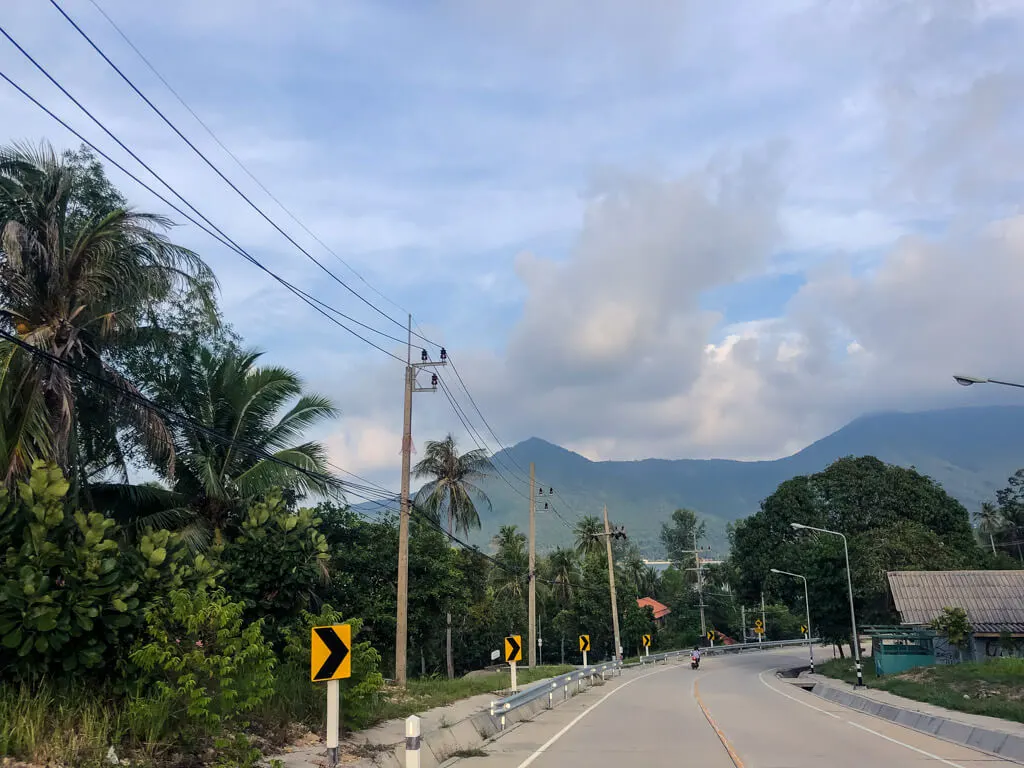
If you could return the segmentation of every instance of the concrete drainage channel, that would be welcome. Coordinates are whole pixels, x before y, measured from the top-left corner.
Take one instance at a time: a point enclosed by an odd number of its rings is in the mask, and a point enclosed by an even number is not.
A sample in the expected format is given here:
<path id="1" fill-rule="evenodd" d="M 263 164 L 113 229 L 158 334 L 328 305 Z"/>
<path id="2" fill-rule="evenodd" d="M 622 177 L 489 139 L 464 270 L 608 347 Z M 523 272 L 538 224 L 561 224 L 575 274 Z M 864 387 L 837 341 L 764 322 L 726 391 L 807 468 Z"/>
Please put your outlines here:
<path id="1" fill-rule="evenodd" d="M 937 716 L 928 715 L 917 711 L 888 704 L 819 682 L 810 687 L 814 694 L 824 699 L 844 706 L 950 742 L 995 755 L 1005 759 L 1024 764 L 1024 737 L 996 730 L 979 727 Z"/>
<path id="2" fill-rule="evenodd" d="M 492 703 L 489 709 L 478 713 L 452 725 L 424 734 L 420 734 L 420 719 L 414 715 L 406 719 L 406 742 L 379 754 L 374 759 L 377 764 L 386 768 L 437 768 L 476 751 L 509 730 L 514 724 L 532 719 L 539 712 L 549 709 L 579 693 L 604 682 L 606 675 L 621 674 L 621 668 L 612 662 L 583 668 L 549 680 L 539 682 L 518 693 Z"/>

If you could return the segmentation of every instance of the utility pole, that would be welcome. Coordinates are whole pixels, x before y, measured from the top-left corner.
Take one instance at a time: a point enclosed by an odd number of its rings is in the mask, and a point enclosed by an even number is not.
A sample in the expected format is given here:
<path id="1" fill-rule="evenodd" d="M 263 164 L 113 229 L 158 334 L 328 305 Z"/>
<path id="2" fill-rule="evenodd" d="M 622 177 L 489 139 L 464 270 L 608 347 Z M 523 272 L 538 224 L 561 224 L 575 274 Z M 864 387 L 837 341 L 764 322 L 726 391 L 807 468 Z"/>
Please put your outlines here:
<path id="1" fill-rule="evenodd" d="M 614 660 L 621 661 L 619 624 L 617 610 L 617 603 L 614 576 L 614 566 L 611 540 L 613 535 L 610 528 L 607 511 L 607 507 L 605 504 L 603 513 L 609 575 L 609 582 L 612 612 L 614 641 L 615 645 L 614 652 Z"/>
<path id="2" fill-rule="evenodd" d="M 707 633 L 705 618 L 705 606 L 703 598 L 703 591 L 702 570 L 697 538 L 696 524 L 693 529 L 694 551 L 696 565 L 698 592 L 702 638 L 706 637 Z"/>
<path id="3" fill-rule="evenodd" d="M 432 375 L 431 387 L 416 388 L 416 375 L 419 368 L 442 366 L 447 365 L 447 353 L 445 347 L 440 349 L 440 362 L 431 362 L 425 348 L 421 353 L 421 362 L 412 363 L 412 318 L 410 313 L 408 320 L 407 363 L 405 371 L 403 439 L 402 444 L 402 462 L 397 589 L 395 681 L 399 687 L 405 687 L 407 678 L 408 584 L 410 499 L 410 484 L 412 441 L 411 423 L 412 415 L 412 395 L 416 392 L 437 392 L 437 374 Z"/>
<path id="4" fill-rule="evenodd" d="M 535 556 L 536 543 L 535 534 L 536 498 L 535 479 L 535 464 L 531 461 L 530 466 L 529 517 L 529 562 L 528 571 L 529 575 L 528 592 L 528 628 L 529 642 L 528 665 L 531 669 L 536 666 L 537 654 L 536 615 L 536 589 Z"/>
<path id="5" fill-rule="evenodd" d="M 741 613 L 742 635 L 742 642 L 745 643 L 747 642 L 747 635 L 745 619 L 745 606 L 741 605 Z"/>

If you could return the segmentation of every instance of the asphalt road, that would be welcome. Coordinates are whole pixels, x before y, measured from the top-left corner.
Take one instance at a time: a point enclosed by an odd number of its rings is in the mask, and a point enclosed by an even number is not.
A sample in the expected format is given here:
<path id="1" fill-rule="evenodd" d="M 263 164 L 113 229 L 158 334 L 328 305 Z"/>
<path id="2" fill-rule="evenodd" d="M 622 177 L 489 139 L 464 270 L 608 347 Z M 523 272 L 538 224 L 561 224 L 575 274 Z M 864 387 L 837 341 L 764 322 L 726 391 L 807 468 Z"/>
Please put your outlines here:
<path id="1" fill-rule="evenodd" d="M 516 727 L 487 748 L 488 756 L 460 760 L 459 768 L 553 768 L 557 767 L 604 768 L 676 768 L 693 765 L 704 768 L 912 768 L 947 765 L 956 768 L 987 768 L 1017 764 L 931 737 L 823 700 L 776 678 L 772 670 L 802 665 L 807 657 L 799 652 L 789 650 L 704 659 L 698 673 L 685 664 L 671 664 L 629 673 Z"/>

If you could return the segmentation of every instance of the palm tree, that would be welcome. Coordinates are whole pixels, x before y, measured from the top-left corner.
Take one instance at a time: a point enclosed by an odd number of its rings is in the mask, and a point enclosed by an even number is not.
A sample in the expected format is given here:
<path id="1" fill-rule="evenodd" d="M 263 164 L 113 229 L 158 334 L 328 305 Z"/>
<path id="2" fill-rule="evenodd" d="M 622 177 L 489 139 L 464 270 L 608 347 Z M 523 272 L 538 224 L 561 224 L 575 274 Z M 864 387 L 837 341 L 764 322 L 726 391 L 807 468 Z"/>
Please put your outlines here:
<path id="1" fill-rule="evenodd" d="M 600 552 L 603 545 L 601 538 L 604 533 L 604 526 L 600 519 L 595 516 L 583 516 L 574 527 L 574 533 L 576 537 L 576 551 L 580 556 L 585 557 L 595 552 Z"/>
<path id="2" fill-rule="evenodd" d="M 496 548 L 496 566 L 492 571 L 492 578 L 496 592 L 510 595 L 516 598 L 522 598 L 525 593 L 524 587 L 528 569 L 528 557 L 526 549 L 527 540 L 525 535 L 518 531 L 516 525 L 503 525 L 492 539 L 492 543 Z"/>
<path id="3" fill-rule="evenodd" d="M 481 523 L 475 500 L 491 508 L 489 497 L 475 484 L 494 469 L 485 449 L 475 449 L 459 455 L 453 435 L 449 434 L 443 441 L 427 441 L 424 458 L 415 465 L 413 471 L 416 478 L 430 478 L 416 495 L 413 503 L 440 524 L 446 516 L 449 535 L 461 529 L 467 536 L 471 528 L 479 529 Z"/>
<path id="4" fill-rule="evenodd" d="M 443 441 L 427 441 L 424 458 L 414 466 L 414 475 L 419 478 L 431 478 L 416 495 L 414 503 L 437 522 L 446 515 L 449 537 L 456 530 L 462 530 L 467 536 L 471 528 L 479 528 L 481 524 L 474 497 L 491 508 L 490 498 L 473 482 L 484 477 L 493 466 L 484 449 L 475 449 L 459 455 L 453 436 L 449 434 Z M 452 628 L 450 610 L 446 615 L 446 652 L 448 679 L 454 679 L 454 662 L 452 648 Z"/>
<path id="5" fill-rule="evenodd" d="M 563 608 L 571 605 L 579 579 L 579 572 L 577 556 L 574 551 L 559 547 L 552 552 L 547 559 L 547 568 L 551 578 L 551 593 L 557 604 Z"/>
<path id="6" fill-rule="evenodd" d="M 21 407 L 24 424 L 46 424 L 45 448 L 77 486 L 92 463 L 92 471 L 111 467 L 126 476 L 125 452 L 119 446 L 119 433 L 129 432 L 145 441 L 149 453 L 173 470 L 173 453 L 168 426 L 155 412 L 128 394 L 139 391 L 111 362 L 111 353 L 126 337 L 135 335 L 153 307 L 189 292 L 197 301 L 196 323 L 215 321 L 214 275 L 198 255 L 172 243 L 159 231 L 171 225 L 166 218 L 118 207 L 90 212 L 75 198 L 75 170 L 46 144 L 37 149 L 17 145 L 0 150 L 0 326 L 40 353 L 35 356 L 5 341 L 3 357 L 26 356 L 16 367 L 19 379 L 7 393 L 20 392 L 21 406 L 4 405 L 9 413 Z M 23 470 L 22 458 L 34 450 L 24 443 L 31 433 L 20 432 L 21 445 L 8 453 L 7 482 Z M 90 409 L 79 403 L 103 390 L 102 407 Z M 87 455 L 90 449 L 101 450 L 104 455 Z"/>
<path id="7" fill-rule="evenodd" d="M 177 472 L 164 478 L 174 491 L 167 496 L 177 501 L 176 508 L 164 510 L 157 520 L 162 524 L 178 522 L 194 547 L 203 547 L 252 502 L 276 487 L 298 495 L 310 494 L 331 495 L 340 492 L 340 483 L 329 472 L 326 450 L 320 442 L 298 442 L 307 429 L 339 413 L 325 396 L 303 393 L 301 378 L 290 370 L 276 366 L 257 367 L 261 353 L 253 351 L 228 351 L 220 355 L 202 348 L 184 375 L 172 381 L 159 383 L 158 401 L 178 401 L 199 425 L 178 424 L 173 431 L 178 460 Z M 100 488 L 97 492 L 125 490 L 121 488 Z"/>
<path id="8" fill-rule="evenodd" d="M 658 597 L 661 589 L 661 576 L 658 570 L 652 566 L 646 566 L 642 575 L 640 582 L 640 592 L 646 596 Z"/>
<path id="9" fill-rule="evenodd" d="M 996 554 L 995 536 L 1003 533 L 1007 526 L 1007 520 L 999 507 L 989 502 L 984 502 L 974 516 L 978 524 L 979 533 L 987 535 L 992 551 L 992 555 Z"/>

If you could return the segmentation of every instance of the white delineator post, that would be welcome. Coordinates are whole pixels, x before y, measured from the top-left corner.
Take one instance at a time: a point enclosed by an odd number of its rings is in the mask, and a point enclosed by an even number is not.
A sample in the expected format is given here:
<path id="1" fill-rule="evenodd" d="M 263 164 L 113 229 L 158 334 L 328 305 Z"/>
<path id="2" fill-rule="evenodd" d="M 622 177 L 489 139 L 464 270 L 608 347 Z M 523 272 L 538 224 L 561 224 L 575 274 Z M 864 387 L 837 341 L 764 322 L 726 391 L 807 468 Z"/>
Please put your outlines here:
<path id="1" fill-rule="evenodd" d="M 405 720 L 405 762 L 406 768 L 420 768 L 421 764 L 420 757 L 421 733 L 420 717 L 412 715 Z"/>
<path id="2" fill-rule="evenodd" d="M 517 664 L 515 661 L 511 661 L 510 664 L 511 691 L 514 693 L 518 692 L 517 683 Z"/>
<path id="3" fill-rule="evenodd" d="M 333 766 L 337 765 L 338 759 L 338 754 L 340 723 L 339 711 L 340 697 L 340 681 L 336 679 L 327 682 L 327 715 L 326 742 L 328 757 L 328 765 Z"/>
<path id="4" fill-rule="evenodd" d="M 650 656 L 649 649 L 649 644 L 646 648 L 645 646 L 645 656 L 648 657 Z"/>
<path id="5" fill-rule="evenodd" d="M 583 666 L 584 668 L 588 666 L 588 653 L 585 649 L 582 653 L 583 653 Z"/>

